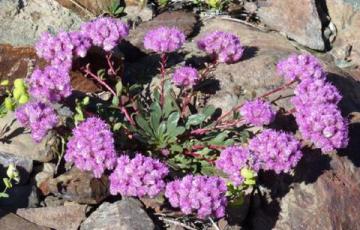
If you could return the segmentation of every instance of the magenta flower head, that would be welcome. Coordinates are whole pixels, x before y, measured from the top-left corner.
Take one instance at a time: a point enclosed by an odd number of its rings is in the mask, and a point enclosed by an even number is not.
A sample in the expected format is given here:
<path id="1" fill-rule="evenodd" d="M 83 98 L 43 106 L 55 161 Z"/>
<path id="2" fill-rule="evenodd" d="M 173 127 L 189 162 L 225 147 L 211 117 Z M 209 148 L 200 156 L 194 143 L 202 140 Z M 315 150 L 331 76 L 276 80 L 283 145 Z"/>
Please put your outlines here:
<path id="1" fill-rule="evenodd" d="M 326 75 L 319 60 L 315 57 L 311 55 L 306 54 L 302 54 L 298 55 L 297 54 L 293 54 L 286 59 L 280 60 L 277 65 L 277 71 L 279 75 L 284 76 L 287 81 L 292 81 L 296 79 L 304 80 L 305 79 L 322 79 L 326 78 Z"/>
<path id="2" fill-rule="evenodd" d="M 299 83 L 296 87 L 294 91 L 295 95 L 291 101 L 297 109 L 299 109 L 304 106 L 307 107 L 311 105 L 317 105 L 330 103 L 333 104 L 338 104 L 342 97 L 337 88 L 330 83 L 327 82 L 323 79 L 305 79 Z"/>
<path id="3" fill-rule="evenodd" d="M 282 172 L 288 172 L 297 165 L 302 156 L 301 147 L 300 143 L 293 135 L 283 132 L 268 129 L 257 135 L 249 141 L 249 149 L 254 153 L 257 163 L 255 167 L 260 169 L 267 170 L 273 170 L 278 174 Z"/>
<path id="4" fill-rule="evenodd" d="M 74 46 L 73 45 L 69 33 L 65 32 L 61 32 L 54 36 L 47 32 L 44 32 L 35 46 L 37 54 L 39 57 L 43 58 L 54 66 L 67 70 L 71 69 L 72 65 L 73 51 Z"/>
<path id="5" fill-rule="evenodd" d="M 234 63 L 240 60 L 243 54 L 244 50 L 243 46 L 242 46 L 238 37 L 231 33 L 216 31 L 207 35 L 201 39 L 197 42 L 198 48 L 202 50 L 208 54 L 216 58 L 219 62 L 226 63 Z"/>
<path id="6" fill-rule="evenodd" d="M 37 98 L 37 99 L 42 101 L 57 102 L 67 97 L 72 93 L 72 89 L 70 81 L 70 77 L 68 71 L 60 68 L 56 68 L 51 66 L 47 66 L 44 70 L 37 69 L 33 72 L 28 81 L 29 87 L 29 91 L 32 96 Z"/>
<path id="7" fill-rule="evenodd" d="M 216 168 L 220 169 L 221 170 L 229 176 L 229 178 L 235 186 L 238 186 L 242 184 L 244 180 L 240 173 L 242 168 L 250 168 L 253 164 L 254 157 L 248 149 L 240 146 L 230 146 L 223 150 L 220 155 L 216 162 Z"/>
<path id="8" fill-rule="evenodd" d="M 73 162 L 78 169 L 92 171 L 96 178 L 100 178 L 106 169 L 112 170 L 115 165 L 117 156 L 115 151 L 113 135 L 108 125 L 102 120 L 98 118 L 93 117 L 87 119 L 81 123 L 72 131 L 73 135 L 69 140 L 67 144 L 67 149 L 64 157 L 67 162 Z"/>
<path id="9" fill-rule="evenodd" d="M 145 196 L 154 197 L 164 190 L 165 186 L 164 177 L 166 177 L 169 171 L 166 165 L 162 163 L 158 160 L 150 157 L 146 157 L 140 154 L 136 154 L 136 156 L 132 159 L 129 158 L 129 156 L 125 155 L 120 156 L 117 160 L 117 165 L 113 173 L 109 176 L 110 182 L 110 193 L 114 195 L 119 193 L 123 196 L 128 196 L 143 197 Z"/>
<path id="10" fill-rule="evenodd" d="M 240 113 L 243 117 L 246 123 L 258 126 L 270 124 L 275 118 L 276 113 L 269 102 L 267 102 L 261 99 L 257 99 L 253 101 L 247 101 L 240 109 Z"/>
<path id="11" fill-rule="evenodd" d="M 48 131 L 55 127 L 58 123 L 58 118 L 56 113 L 54 109 L 47 105 L 41 102 L 30 102 L 20 107 L 16 110 L 15 115 L 18 121 L 24 126 L 30 129 L 32 138 L 37 142 L 39 142 L 47 135 Z"/>
<path id="12" fill-rule="evenodd" d="M 120 20 L 108 17 L 101 17 L 86 23 L 81 26 L 81 32 L 84 36 L 89 38 L 93 44 L 93 45 L 101 47 L 106 51 L 110 51 L 125 37 L 129 34 L 129 26 Z"/>
<path id="13" fill-rule="evenodd" d="M 181 67 L 175 70 L 172 80 L 172 81 L 176 86 L 181 87 L 192 87 L 197 83 L 199 79 L 199 75 L 197 70 L 195 68 L 184 66 L 185 67 Z"/>
<path id="14" fill-rule="evenodd" d="M 225 215 L 225 209 L 227 204 L 227 200 L 225 195 L 227 188 L 224 180 L 218 177 L 212 176 L 211 177 L 205 176 L 198 176 L 188 175 L 180 180 L 176 180 L 167 184 L 165 192 L 165 196 L 169 201 L 172 207 L 179 208 L 185 214 L 191 214 L 192 212 L 196 212 L 197 216 L 202 219 L 204 219 L 210 216 L 214 216 L 219 219 Z"/>
<path id="15" fill-rule="evenodd" d="M 348 134 L 348 121 L 344 118 L 342 116 L 340 111 L 335 104 L 322 104 L 314 106 L 308 107 L 304 106 L 297 110 L 295 114 L 296 121 L 299 127 L 299 130 L 302 135 L 304 139 L 309 140 L 318 148 L 319 148 L 325 153 L 336 149 L 343 148 L 347 147 L 349 139 Z"/>
<path id="16" fill-rule="evenodd" d="M 87 36 L 85 36 L 80 32 L 71 32 L 69 34 L 73 48 L 73 55 L 76 56 L 82 57 L 82 58 L 86 56 L 87 52 L 91 47 L 92 46 L 91 41 Z"/>
<path id="17" fill-rule="evenodd" d="M 144 47 L 149 50 L 151 50 L 157 53 L 168 53 L 173 52 L 181 48 L 184 43 L 186 38 L 185 34 L 175 27 L 169 28 L 171 27 L 160 27 L 153 29 L 148 32 L 147 33 L 144 38 Z"/>

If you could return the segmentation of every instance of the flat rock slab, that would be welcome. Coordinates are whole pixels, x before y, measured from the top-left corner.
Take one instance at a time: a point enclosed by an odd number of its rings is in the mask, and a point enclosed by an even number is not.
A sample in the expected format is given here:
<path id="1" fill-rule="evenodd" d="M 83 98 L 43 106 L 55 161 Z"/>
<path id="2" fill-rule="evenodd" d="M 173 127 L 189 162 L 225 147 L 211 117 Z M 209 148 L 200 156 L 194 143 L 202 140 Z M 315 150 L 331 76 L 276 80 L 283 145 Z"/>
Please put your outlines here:
<path id="1" fill-rule="evenodd" d="M 6 212 L 2 210 L 0 210 L 0 225 L 2 230 L 50 230 L 50 228 L 39 226 L 24 219 L 15 214 Z"/>
<path id="2" fill-rule="evenodd" d="M 29 221 L 38 225 L 48 227 L 53 229 L 57 229 L 76 230 L 84 219 L 86 218 L 86 211 L 87 205 L 69 204 L 65 206 L 51 207 L 36 208 L 22 209 L 18 209 L 16 212 L 17 215 Z"/>
<path id="3" fill-rule="evenodd" d="M 94 177 L 91 172 L 84 172 L 74 167 L 71 170 L 55 178 L 50 178 L 42 182 L 39 186 L 39 188 L 43 195 L 53 194 L 66 200 L 70 201 L 74 201 L 78 203 L 89 204 L 98 204 L 103 200 L 109 195 L 108 186 L 108 180 L 105 175 L 99 179 Z"/>
<path id="4" fill-rule="evenodd" d="M 193 33 L 195 25 L 197 21 L 195 16 L 192 12 L 176 11 L 174 12 L 166 12 L 159 15 L 152 20 L 147 22 L 142 23 L 137 27 L 133 30 L 131 30 L 129 36 L 127 40 L 134 46 L 145 52 L 151 52 L 144 49 L 143 42 L 144 37 L 149 30 L 162 26 L 172 27 L 176 27 L 183 32 L 188 36 Z"/>
<path id="5" fill-rule="evenodd" d="M 24 129 L 16 120 L 14 113 L 8 113 L 6 116 L 0 119 L 0 129 L 5 130 L 4 134 L 0 138 L 0 152 L 4 152 L 8 154 L 12 154 L 17 156 L 26 157 L 29 159 L 38 161 L 43 162 L 47 162 L 55 158 L 55 153 L 49 149 L 54 139 L 49 135 L 43 139 L 41 143 L 36 143 L 32 138 L 29 132 Z"/>
<path id="6" fill-rule="evenodd" d="M 325 50 L 325 43 L 322 34 L 322 24 L 315 0 L 304 0 L 300 1 L 286 0 L 267 0 L 258 10 L 258 15 L 263 23 L 276 30 L 295 40 L 299 43 L 310 48 L 317 50 Z"/>
<path id="7" fill-rule="evenodd" d="M 338 66 L 342 67 L 346 67 L 351 65 L 355 65 L 360 66 L 360 2 L 352 0 L 326 0 L 328 11 L 332 22 L 336 26 L 337 34 L 336 38 L 333 44 L 332 43 L 333 49 L 330 51 L 336 59 Z"/>
<path id="8" fill-rule="evenodd" d="M 115 229 L 120 230 L 154 230 L 155 228 L 154 224 L 143 208 L 142 204 L 137 200 L 130 198 L 112 203 L 105 202 L 86 219 L 82 224 L 80 228 L 82 230 L 91 230 L 95 229 L 100 230 L 111 230 Z"/>
<path id="9" fill-rule="evenodd" d="M 31 45 L 35 43 L 35 42 L 42 32 L 47 31 L 71 30 L 75 29 L 80 25 L 82 21 L 78 16 L 62 6 L 54 0 L 33 0 L 29 1 L 8 0 L 4 1 L 0 1 L 0 32 L 0 43 L 6 43 L 18 46 Z"/>

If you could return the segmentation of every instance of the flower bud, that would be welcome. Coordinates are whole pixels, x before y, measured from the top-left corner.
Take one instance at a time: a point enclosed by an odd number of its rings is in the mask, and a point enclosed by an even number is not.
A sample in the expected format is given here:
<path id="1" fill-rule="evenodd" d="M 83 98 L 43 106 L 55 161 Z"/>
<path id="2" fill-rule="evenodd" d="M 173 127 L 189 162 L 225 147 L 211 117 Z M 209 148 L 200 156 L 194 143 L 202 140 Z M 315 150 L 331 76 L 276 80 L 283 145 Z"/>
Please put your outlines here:
<path id="1" fill-rule="evenodd" d="M 12 111 L 14 108 L 14 106 L 11 98 L 10 97 L 6 97 L 8 98 L 5 98 L 4 103 L 6 109 L 10 111 Z"/>

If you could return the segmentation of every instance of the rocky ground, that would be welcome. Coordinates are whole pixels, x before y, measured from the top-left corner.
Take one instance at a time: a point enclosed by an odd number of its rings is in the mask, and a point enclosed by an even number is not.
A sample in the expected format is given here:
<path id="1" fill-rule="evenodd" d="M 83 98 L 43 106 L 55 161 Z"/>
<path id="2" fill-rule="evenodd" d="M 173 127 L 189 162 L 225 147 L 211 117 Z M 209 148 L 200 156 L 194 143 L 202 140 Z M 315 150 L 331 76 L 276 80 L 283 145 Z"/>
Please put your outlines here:
<path id="1" fill-rule="evenodd" d="M 209 31 L 222 30 L 237 34 L 246 47 L 245 54 L 241 61 L 232 65 L 220 65 L 213 73 L 216 88 L 205 95 L 203 101 L 226 110 L 245 99 L 272 89 L 282 84 L 282 80 L 275 72 L 275 63 L 292 53 L 309 52 L 319 57 L 328 71 L 329 78 L 341 91 L 344 96 L 341 105 L 343 112 L 351 120 L 350 127 L 351 142 L 348 148 L 328 156 L 312 151 L 305 154 L 293 177 L 287 176 L 276 177 L 270 174 L 260 175 L 260 187 L 256 195 L 249 196 L 241 210 L 229 210 L 230 215 L 215 224 L 221 229 L 357 229 L 360 223 L 360 144 L 360 4 L 355 0 L 306 0 L 302 1 L 284 0 L 260 0 L 256 1 L 238 1 L 229 11 L 231 15 L 204 15 L 200 17 L 188 10 L 157 12 L 149 6 L 139 7 L 136 1 L 127 1 L 125 20 L 131 20 L 134 26 L 126 43 L 116 49 L 124 56 L 125 75 L 150 79 L 158 74 L 155 64 L 158 60 L 154 55 L 146 54 L 142 46 L 142 40 L 146 30 L 161 25 L 177 26 L 187 33 L 189 40 L 195 41 L 203 34 Z M 145 199 L 140 200 L 128 199 L 113 202 L 107 190 L 107 178 L 95 179 L 91 174 L 74 169 L 58 176 L 57 156 L 52 147 L 55 141 L 51 135 L 41 143 L 35 144 L 28 133 L 15 121 L 12 113 L 0 120 L 0 177 L 10 162 L 15 162 L 21 173 L 21 182 L 10 190 L 10 199 L 0 199 L 0 229 L 169 229 L 216 228 L 211 225 L 186 224 L 188 220 L 166 215 L 160 201 Z M 0 80 L 26 77 L 36 65 L 43 65 L 42 61 L 37 59 L 32 46 L 42 31 L 72 30 L 78 26 L 81 22 L 104 12 L 109 1 L 26 0 L 0 0 Z M 181 51 L 186 58 L 172 56 L 169 61 L 174 65 L 186 63 L 196 66 L 205 58 L 192 43 L 188 43 Z M 100 90 L 97 86 L 76 72 L 72 72 L 73 87 L 80 93 L 92 93 Z M 286 108 L 290 106 L 285 100 L 281 105 Z M 64 110 L 64 114 L 71 112 Z"/>

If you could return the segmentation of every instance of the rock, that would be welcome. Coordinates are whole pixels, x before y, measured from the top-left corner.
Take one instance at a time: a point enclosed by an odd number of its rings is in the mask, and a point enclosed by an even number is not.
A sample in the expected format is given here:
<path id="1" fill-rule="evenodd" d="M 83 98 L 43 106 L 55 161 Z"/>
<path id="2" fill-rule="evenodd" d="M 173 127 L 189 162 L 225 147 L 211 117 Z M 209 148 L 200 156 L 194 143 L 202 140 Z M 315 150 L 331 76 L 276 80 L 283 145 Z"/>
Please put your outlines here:
<path id="1" fill-rule="evenodd" d="M 15 164 L 17 169 L 20 174 L 20 180 L 19 185 L 23 185 L 23 184 L 27 183 L 28 180 L 31 173 L 33 169 L 33 161 L 27 157 L 23 157 L 5 153 L 0 152 L 0 178 L 2 178 L 6 177 L 6 171 L 10 163 L 11 163 Z"/>
<path id="2" fill-rule="evenodd" d="M 193 32 L 195 25 L 197 21 L 195 16 L 193 13 L 181 11 L 176 11 L 174 12 L 166 12 L 159 15 L 152 20 L 147 22 L 142 23 L 135 29 L 130 31 L 129 36 L 127 40 L 134 46 L 140 49 L 145 52 L 149 52 L 144 49 L 143 44 L 143 39 L 146 33 L 150 30 L 160 26 L 167 26 L 171 27 L 175 26 L 185 33 L 189 37 Z"/>
<path id="3" fill-rule="evenodd" d="M 323 39 L 321 18 L 323 13 L 318 11 L 317 1 L 313 0 L 295 1 L 289 0 L 268 0 L 258 10 L 258 15 L 261 21 L 270 27 L 282 33 L 301 44 L 315 50 L 325 50 L 325 42 Z"/>
<path id="4" fill-rule="evenodd" d="M 143 7 L 134 5 L 129 5 L 131 6 L 126 6 L 124 10 L 124 13 L 126 13 L 125 19 L 128 19 L 132 21 L 137 21 L 137 18 L 140 18 L 143 23 L 152 19 L 154 15 L 154 13 L 152 9 L 146 6 Z"/>
<path id="5" fill-rule="evenodd" d="M 0 199 L 0 207 L 6 208 L 6 210 L 13 211 L 20 208 L 30 208 L 37 207 L 39 203 L 39 199 L 37 191 L 37 189 L 34 184 L 35 183 L 30 183 L 26 185 L 18 185 L 14 184 L 14 186 L 6 192 L 9 194 L 9 198 L 5 199 Z"/>
<path id="6" fill-rule="evenodd" d="M 16 212 L 17 215 L 29 221 L 38 225 L 48 227 L 54 229 L 60 229 L 75 230 L 79 227 L 81 223 L 86 217 L 86 211 L 87 205 L 72 204 L 68 204 L 70 205 L 55 207 L 32 208 L 26 209 L 18 209 Z"/>
<path id="7" fill-rule="evenodd" d="M 14 113 L 9 112 L 6 116 L 0 119 L 0 128 L 4 130 L 4 134 L 0 138 L 0 152 L 3 152 L 21 157 L 26 157 L 29 159 L 38 161 L 42 162 L 46 162 L 51 161 L 55 156 L 55 152 L 51 151 L 51 147 L 54 143 L 54 137 L 50 134 L 46 137 L 39 143 L 36 143 L 32 138 L 29 132 L 26 132 L 25 130 L 16 120 Z"/>
<path id="8" fill-rule="evenodd" d="M 55 173 L 55 168 L 56 168 L 55 164 L 51 163 L 45 163 L 44 162 L 42 171 L 38 173 L 35 175 L 35 179 L 37 187 L 38 187 L 44 182 L 50 178 L 54 178 L 53 177 Z"/>
<path id="9" fill-rule="evenodd" d="M 91 172 L 83 172 L 78 169 L 74 167 L 69 171 L 55 178 L 50 178 L 46 180 L 40 184 L 39 188 L 43 195 L 53 194 L 64 199 L 65 200 L 74 201 L 78 203 L 91 204 L 96 204 L 100 202 L 106 198 L 109 194 L 108 189 L 108 180 L 105 175 L 100 179 L 94 178 Z"/>
<path id="10" fill-rule="evenodd" d="M 6 43 L 18 46 L 35 44 L 35 42 L 42 32 L 47 31 L 72 30 L 78 27 L 82 21 L 78 16 L 72 13 L 53 0 L 35 0 L 29 1 L 8 0 L 4 1 L 0 1 L 0 10 L 1 8 L 0 19 L 1 22 L 0 27 L 0 43 Z"/>
<path id="11" fill-rule="evenodd" d="M 336 27 L 337 35 L 335 40 L 332 45 L 333 47 L 331 53 L 335 58 L 339 67 L 347 67 L 353 65 L 360 66 L 360 36 L 359 38 L 360 30 L 360 3 L 356 1 L 348 0 L 326 0 L 326 3 L 331 21 Z"/>
<path id="12" fill-rule="evenodd" d="M 221 64 L 211 74 L 214 78 L 210 89 L 202 90 L 210 94 L 206 102 L 220 108 L 224 111 L 228 111 L 234 106 L 242 102 L 247 99 L 251 99 L 255 95 L 260 95 L 283 84 L 283 77 L 276 76 L 275 63 L 280 59 L 286 57 L 291 53 L 297 52 L 285 38 L 274 32 L 266 33 L 235 22 L 219 19 L 214 19 L 207 22 L 201 29 L 198 35 L 192 40 L 196 41 L 185 45 L 184 53 L 188 53 L 186 57 L 186 63 L 195 66 L 202 65 L 203 60 L 206 60 L 204 52 L 199 51 L 196 47 L 195 42 L 206 34 L 220 28 L 224 31 L 232 32 L 240 37 L 242 43 L 245 47 L 244 55 L 239 62 L 231 65 Z"/>
<path id="13" fill-rule="evenodd" d="M 95 229 L 110 230 L 114 229 L 123 230 L 128 230 L 132 229 L 137 230 L 151 230 L 155 229 L 154 224 L 150 218 L 144 210 L 141 203 L 139 201 L 132 198 L 128 198 L 111 204 L 112 203 L 105 202 L 86 219 L 82 224 L 80 228 L 82 230 L 90 230 Z"/>
<path id="14" fill-rule="evenodd" d="M 36 55 L 34 48 L 30 47 L 14 47 L 10 45 L 4 45 L 0 44 L 0 80 L 9 79 L 11 82 L 17 78 L 25 78 L 30 75 L 35 67 L 38 66 L 42 68 L 48 64 L 44 60 L 40 60 Z M 86 93 L 92 93 L 98 91 L 99 87 L 91 80 L 85 77 L 78 71 L 72 71 L 70 75 L 71 75 L 71 82 L 74 90 Z M 91 61 L 100 57 L 94 54 L 84 59 Z"/>
<path id="15" fill-rule="evenodd" d="M 104 13 L 107 12 L 113 1 L 114 0 L 55 0 L 63 6 L 77 13 L 82 16 L 87 17 L 93 17 Z"/>
<path id="16" fill-rule="evenodd" d="M 0 225 L 2 230 L 17 230 L 21 229 L 32 230 L 50 230 L 50 229 L 45 227 L 39 226 L 26 220 L 25 220 L 17 215 L 0 210 Z"/>

